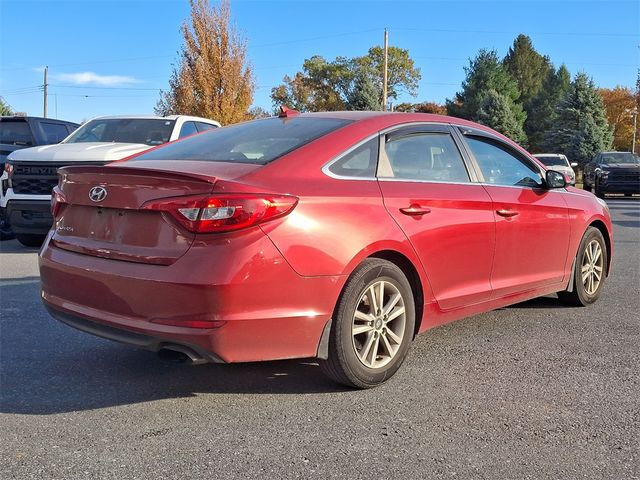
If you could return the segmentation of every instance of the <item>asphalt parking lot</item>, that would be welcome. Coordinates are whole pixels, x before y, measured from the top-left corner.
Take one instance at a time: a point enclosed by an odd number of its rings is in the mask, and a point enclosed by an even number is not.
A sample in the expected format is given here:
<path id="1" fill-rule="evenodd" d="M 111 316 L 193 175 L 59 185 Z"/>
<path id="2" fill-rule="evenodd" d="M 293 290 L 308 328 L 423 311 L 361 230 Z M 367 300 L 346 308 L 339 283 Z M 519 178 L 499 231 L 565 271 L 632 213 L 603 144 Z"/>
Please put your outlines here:
<path id="1" fill-rule="evenodd" d="M 599 303 L 589 308 L 566 308 L 550 296 L 450 324 L 426 333 L 414 342 L 409 357 L 397 375 L 384 386 L 368 391 L 346 390 L 325 379 L 313 361 L 288 361 L 257 364 L 189 366 L 164 362 L 152 353 L 135 350 L 73 330 L 51 319 L 40 304 L 36 253 L 12 241 L 1 243 L 0 402 L 0 478 L 141 478 L 487 478 L 568 478 L 640 479 L 640 199 L 609 199 L 615 230 L 614 269 Z"/>

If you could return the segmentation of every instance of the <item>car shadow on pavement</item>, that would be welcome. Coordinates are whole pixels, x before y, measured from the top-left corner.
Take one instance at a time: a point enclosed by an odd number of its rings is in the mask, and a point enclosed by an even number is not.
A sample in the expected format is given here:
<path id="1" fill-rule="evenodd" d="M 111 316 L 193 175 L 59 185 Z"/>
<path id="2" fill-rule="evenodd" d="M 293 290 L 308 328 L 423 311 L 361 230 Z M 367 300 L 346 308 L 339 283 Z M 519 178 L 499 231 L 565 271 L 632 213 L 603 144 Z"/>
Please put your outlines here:
<path id="1" fill-rule="evenodd" d="M 172 398 L 191 397 L 203 394 L 235 393 L 264 394 L 301 394 L 348 391 L 322 375 L 316 359 L 279 361 L 241 364 L 211 364 L 194 366 L 162 360 L 155 353 L 134 349 L 80 332 L 57 322 L 46 313 L 39 300 L 39 277 L 0 281 L 2 303 L 0 321 L 0 412 L 40 415 L 86 410 Z"/>

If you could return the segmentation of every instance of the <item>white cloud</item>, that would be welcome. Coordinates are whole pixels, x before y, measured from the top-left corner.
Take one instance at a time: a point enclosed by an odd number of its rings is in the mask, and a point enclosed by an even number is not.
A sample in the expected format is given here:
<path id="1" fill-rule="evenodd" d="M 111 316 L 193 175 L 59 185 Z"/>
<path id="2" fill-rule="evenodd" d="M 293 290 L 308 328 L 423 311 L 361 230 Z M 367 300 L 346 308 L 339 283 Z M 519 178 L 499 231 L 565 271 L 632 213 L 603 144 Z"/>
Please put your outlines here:
<path id="1" fill-rule="evenodd" d="M 140 81 L 130 76 L 112 75 L 100 75 L 93 72 L 80 72 L 76 73 L 70 73 L 56 74 L 55 79 L 66 82 L 69 82 L 78 85 L 118 86 L 139 83 Z"/>

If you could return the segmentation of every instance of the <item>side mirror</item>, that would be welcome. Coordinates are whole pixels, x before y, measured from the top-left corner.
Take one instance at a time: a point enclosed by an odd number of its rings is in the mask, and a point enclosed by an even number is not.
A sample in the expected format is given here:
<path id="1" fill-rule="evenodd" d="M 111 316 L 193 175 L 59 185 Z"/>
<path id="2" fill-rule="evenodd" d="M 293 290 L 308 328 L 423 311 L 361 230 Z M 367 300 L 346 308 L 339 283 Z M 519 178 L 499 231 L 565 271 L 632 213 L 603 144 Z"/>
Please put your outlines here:
<path id="1" fill-rule="evenodd" d="M 573 169 L 574 168 L 578 166 L 578 163 L 576 162 L 572 162 L 571 161 L 570 165 Z"/>
<path id="2" fill-rule="evenodd" d="M 546 182 L 547 188 L 552 189 L 564 188 L 568 185 L 565 177 L 562 173 L 552 170 L 546 170 Z"/>

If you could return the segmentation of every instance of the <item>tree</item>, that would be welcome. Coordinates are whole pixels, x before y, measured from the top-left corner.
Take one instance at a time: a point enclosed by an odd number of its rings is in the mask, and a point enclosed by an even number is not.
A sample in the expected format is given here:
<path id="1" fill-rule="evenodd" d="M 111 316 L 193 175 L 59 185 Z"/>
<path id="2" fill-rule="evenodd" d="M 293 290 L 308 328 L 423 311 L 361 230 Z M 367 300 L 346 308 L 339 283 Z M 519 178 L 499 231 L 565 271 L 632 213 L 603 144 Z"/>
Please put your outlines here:
<path id="1" fill-rule="evenodd" d="M 271 94 L 272 102 L 276 108 L 284 104 L 301 111 L 363 110 L 379 110 L 382 105 L 382 55 L 380 47 L 372 47 L 366 56 L 352 58 L 338 57 L 330 62 L 320 56 L 315 56 L 304 61 L 302 71 L 296 73 L 293 77 L 285 76 L 282 84 L 272 89 Z M 402 88 L 411 94 L 415 94 L 420 76 L 419 69 L 415 68 L 407 50 L 391 47 L 389 51 L 389 79 L 388 88 L 389 98 L 396 99 Z"/>
<path id="2" fill-rule="evenodd" d="M 246 53 L 246 41 L 237 32 L 231 21 L 231 14 L 229 0 L 221 0 L 217 7 L 211 7 L 208 0 L 189 0 L 191 9 L 191 23 L 183 22 L 181 29 L 184 39 L 178 67 L 174 67 L 169 83 L 170 90 L 162 93 L 155 110 L 160 115 L 177 114 L 187 114 L 215 119 L 225 125 L 248 119 L 248 110 L 252 102 L 255 83 Z"/>
<path id="3" fill-rule="evenodd" d="M 537 95 L 541 88 L 544 80 L 553 69 L 549 57 L 540 55 L 535 49 L 530 38 L 526 35 L 520 34 L 515 40 L 504 59 L 503 64 L 506 70 L 517 83 L 520 94 L 519 100 L 525 110 L 528 114 L 531 100 Z"/>
<path id="4" fill-rule="evenodd" d="M 546 135 L 545 141 L 550 151 L 566 154 L 569 159 L 583 165 L 590 160 L 599 152 L 611 148 L 613 136 L 611 128 L 607 120 L 605 108 L 602 99 L 591 78 L 582 72 L 575 77 L 563 99 L 558 106 L 555 119 Z"/>
<path id="5" fill-rule="evenodd" d="M 517 142 L 522 143 L 526 142 L 526 136 L 521 124 L 516 117 L 507 97 L 499 93 L 494 90 L 490 90 L 484 98 L 480 106 L 477 118 L 478 122 L 490 127 Z"/>
<path id="6" fill-rule="evenodd" d="M 561 65 L 557 71 L 551 70 L 548 72 L 538 93 L 531 101 L 529 111 L 525 125 L 525 131 L 527 134 L 529 147 L 532 152 L 542 152 L 546 146 L 544 142 L 545 134 L 549 130 L 557 115 L 557 109 L 561 101 L 569 89 L 571 80 L 569 72 L 565 65 Z"/>
<path id="7" fill-rule="evenodd" d="M 447 110 L 450 115 L 472 120 L 478 121 L 480 110 L 491 91 L 500 94 L 504 100 L 504 108 L 511 110 L 509 115 L 519 126 L 518 131 L 522 129 L 526 118 L 526 114 L 517 100 L 521 97 L 517 84 L 498 59 L 496 52 L 482 49 L 475 58 L 470 60 L 469 66 L 465 68 L 466 77 L 462 84 L 462 90 L 456 94 L 453 100 L 447 100 Z M 526 137 L 520 140 L 525 143 Z"/>
<path id="8" fill-rule="evenodd" d="M 445 115 L 447 114 L 447 110 L 445 106 L 434 102 L 424 102 L 415 104 L 409 103 L 403 103 L 399 104 L 395 107 L 395 111 L 401 112 L 418 113 L 428 113 L 432 114 Z"/>
<path id="9" fill-rule="evenodd" d="M 264 109 L 258 106 L 253 106 L 255 107 L 250 108 L 248 112 L 248 117 L 251 119 L 259 119 L 271 117 L 272 115 Z"/>
<path id="10" fill-rule="evenodd" d="M 632 90 L 627 87 L 617 86 L 613 89 L 608 89 L 604 88 L 599 90 L 601 96 L 606 110 L 606 115 L 609 123 L 613 129 L 613 148 L 620 150 L 630 151 L 632 146 L 633 126 L 633 111 L 636 106 L 636 96 Z"/>
<path id="11" fill-rule="evenodd" d="M 408 94 L 415 97 L 417 95 L 418 83 L 422 77 L 419 69 L 415 67 L 414 62 L 410 57 L 408 50 L 393 46 L 388 48 L 388 98 L 397 99 L 400 91 L 404 89 Z M 362 57 L 356 58 L 355 62 L 370 68 L 375 74 L 375 83 L 380 87 L 380 104 L 384 103 L 388 99 L 382 99 L 382 88 L 384 72 L 384 51 L 382 47 L 377 46 L 370 48 L 367 55 Z"/>
<path id="12" fill-rule="evenodd" d="M 350 86 L 346 98 L 346 105 L 349 110 L 357 110 L 366 111 L 368 110 L 375 111 L 380 109 L 380 94 L 379 90 L 376 86 L 373 73 L 371 68 L 359 67 L 354 75 L 353 81 Z"/>
<path id="13" fill-rule="evenodd" d="M 13 115 L 12 109 L 10 107 L 4 100 L 1 96 L 0 99 L 0 115 L 2 116 L 6 116 Z"/>

